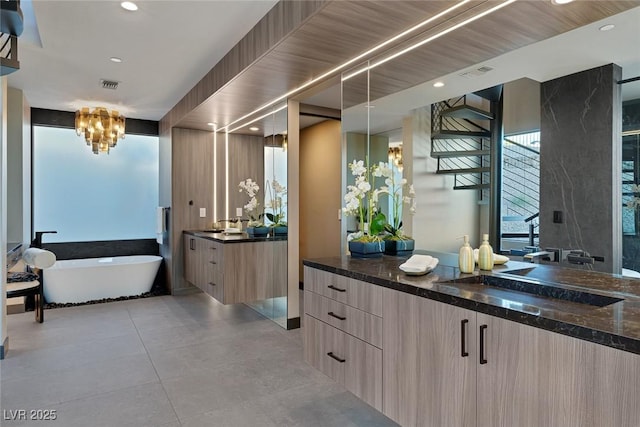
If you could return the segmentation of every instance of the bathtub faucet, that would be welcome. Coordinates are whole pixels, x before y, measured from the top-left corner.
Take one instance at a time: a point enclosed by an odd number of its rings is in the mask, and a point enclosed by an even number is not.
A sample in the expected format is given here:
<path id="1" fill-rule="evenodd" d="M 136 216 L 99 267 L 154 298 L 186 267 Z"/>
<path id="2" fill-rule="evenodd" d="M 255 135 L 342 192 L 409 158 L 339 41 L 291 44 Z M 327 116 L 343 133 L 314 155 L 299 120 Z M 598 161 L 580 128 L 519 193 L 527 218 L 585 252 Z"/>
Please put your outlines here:
<path id="1" fill-rule="evenodd" d="M 42 248 L 42 235 L 45 234 L 57 234 L 57 231 L 36 231 L 35 234 L 36 235 L 32 242 L 30 246 L 36 248 Z"/>

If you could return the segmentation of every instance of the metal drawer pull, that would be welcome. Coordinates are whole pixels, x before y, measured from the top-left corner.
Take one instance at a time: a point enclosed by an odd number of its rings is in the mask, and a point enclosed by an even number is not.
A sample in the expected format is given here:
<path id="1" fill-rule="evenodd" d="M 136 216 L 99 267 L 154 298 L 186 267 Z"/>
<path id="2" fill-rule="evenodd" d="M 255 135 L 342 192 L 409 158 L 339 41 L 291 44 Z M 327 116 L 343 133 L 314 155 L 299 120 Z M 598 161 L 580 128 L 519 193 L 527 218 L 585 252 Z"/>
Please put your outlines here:
<path id="1" fill-rule="evenodd" d="M 481 364 L 485 364 L 487 363 L 487 359 L 485 357 L 485 332 L 487 328 L 487 325 L 481 325 L 480 328 L 480 358 L 479 363 Z"/>
<path id="2" fill-rule="evenodd" d="M 346 289 L 344 289 L 338 288 L 332 285 L 328 285 L 328 288 L 332 289 L 339 292 L 346 292 Z"/>
<path id="3" fill-rule="evenodd" d="M 341 320 L 346 320 L 346 317 L 344 317 L 337 315 L 336 314 L 332 312 L 328 312 L 328 315 L 338 319 Z"/>
<path id="4" fill-rule="evenodd" d="M 208 282 L 209 285 L 213 286 L 217 285 L 216 284 L 212 282 Z"/>
<path id="5" fill-rule="evenodd" d="M 218 263 L 214 261 L 210 261 L 211 264 L 216 264 Z"/>
<path id="6" fill-rule="evenodd" d="M 215 247 L 210 247 L 211 250 L 217 250 L 217 248 Z"/>
<path id="7" fill-rule="evenodd" d="M 343 363 L 347 360 L 346 359 L 342 359 L 337 356 L 332 353 L 334 352 L 331 352 L 327 353 L 327 355 L 332 358 L 341 363 Z"/>
<path id="8" fill-rule="evenodd" d="M 461 321 L 461 356 L 463 357 L 467 357 L 470 355 L 469 354 L 466 350 L 466 325 L 467 325 L 469 321 L 468 319 L 465 319 Z"/>

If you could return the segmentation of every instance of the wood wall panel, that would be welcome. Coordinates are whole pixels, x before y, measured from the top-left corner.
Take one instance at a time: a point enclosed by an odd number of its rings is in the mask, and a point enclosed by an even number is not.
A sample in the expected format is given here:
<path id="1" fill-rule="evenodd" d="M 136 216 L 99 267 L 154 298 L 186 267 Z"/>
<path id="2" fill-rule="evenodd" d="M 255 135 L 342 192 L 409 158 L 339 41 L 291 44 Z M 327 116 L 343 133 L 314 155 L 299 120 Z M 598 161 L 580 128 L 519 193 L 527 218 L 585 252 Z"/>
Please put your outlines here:
<path id="1" fill-rule="evenodd" d="M 183 279 L 183 239 L 181 238 L 183 230 L 207 228 L 211 224 L 213 216 L 213 194 L 212 190 L 213 172 L 213 132 L 177 128 L 173 128 L 171 137 L 172 153 L 172 181 L 171 228 L 170 232 L 172 245 L 172 282 L 171 287 L 172 293 L 180 293 L 193 287 Z M 207 214 L 205 218 L 199 218 L 199 208 L 207 208 Z M 193 200 L 192 206 L 188 203 Z"/>

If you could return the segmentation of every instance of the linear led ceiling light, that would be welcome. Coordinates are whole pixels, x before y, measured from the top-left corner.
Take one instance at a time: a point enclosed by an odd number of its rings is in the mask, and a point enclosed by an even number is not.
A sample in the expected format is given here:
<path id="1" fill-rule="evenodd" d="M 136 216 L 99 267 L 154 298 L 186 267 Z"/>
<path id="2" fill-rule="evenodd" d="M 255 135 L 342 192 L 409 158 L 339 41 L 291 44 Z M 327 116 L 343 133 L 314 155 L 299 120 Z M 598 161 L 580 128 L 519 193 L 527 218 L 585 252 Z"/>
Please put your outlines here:
<path id="1" fill-rule="evenodd" d="M 251 124 L 263 119 L 284 109 L 288 107 L 286 103 L 276 108 L 275 109 L 264 114 L 252 120 L 234 128 L 235 129 L 227 130 L 227 132 L 231 133 L 237 130 L 245 127 Z M 238 120 L 235 121 L 223 129 L 228 129 L 229 126 L 234 123 L 237 123 Z M 258 109 L 256 112 L 259 111 Z"/>
<path id="2" fill-rule="evenodd" d="M 473 16 L 472 17 L 450 27 L 423 40 L 382 59 L 375 62 L 350 74 L 343 76 L 342 81 L 345 81 L 368 70 L 370 70 L 400 56 L 439 38 L 453 31 L 496 11 L 518 0 L 508 0 L 499 5 Z"/>
<path id="3" fill-rule="evenodd" d="M 302 85 L 267 103 L 253 111 L 228 124 L 225 128 L 221 128 L 221 130 L 229 127 L 240 121 L 244 120 L 254 114 L 280 101 L 284 100 L 306 88 L 357 62 L 399 39 L 448 14 L 457 9 L 472 0 L 463 0 L 449 8 L 423 21 L 408 29 L 360 54 L 344 63 L 326 72 Z"/>

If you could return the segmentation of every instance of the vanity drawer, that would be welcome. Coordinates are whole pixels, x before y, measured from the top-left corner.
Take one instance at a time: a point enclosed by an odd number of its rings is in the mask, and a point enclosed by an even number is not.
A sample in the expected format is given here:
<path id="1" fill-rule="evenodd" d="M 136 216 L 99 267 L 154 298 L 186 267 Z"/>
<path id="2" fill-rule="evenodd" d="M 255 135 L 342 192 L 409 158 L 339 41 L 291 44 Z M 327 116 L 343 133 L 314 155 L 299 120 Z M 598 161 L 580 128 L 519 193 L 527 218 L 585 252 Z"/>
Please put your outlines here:
<path id="1" fill-rule="evenodd" d="M 304 357 L 309 364 L 327 375 L 344 386 L 355 395 L 378 410 L 382 412 L 382 350 L 337 329 L 306 314 L 304 320 Z"/>
<path id="2" fill-rule="evenodd" d="M 382 348 L 382 318 L 320 295 L 309 291 L 305 291 L 304 296 L 304 312 L 343 331 L 354 336 L 379 348 Z"/>
<path id="3" fill-rule="evenodd" d="M 304 266 L 304 283 L 306 289 L 329 298 L 378 316 L 382 316 L 382 292 L 383 288 L 375 285 L 332 273 Z"/>
<path id="4" fill-rule="evenodd" d="M 345 363 L 346 358 L 344 333 L 310 316 L 305 314 L 304 321 L 304 357 L 305 361 L 328 376 L 341 384 L 345 382 Z"/>

